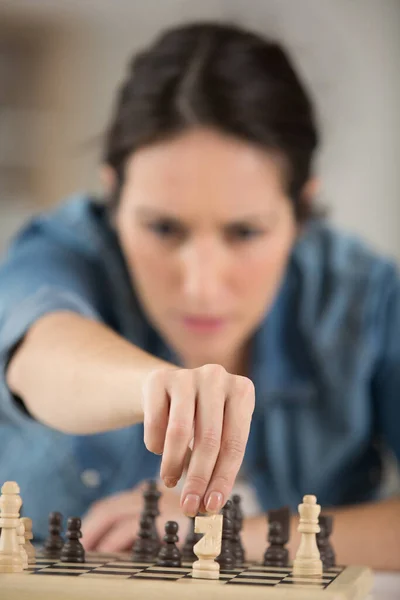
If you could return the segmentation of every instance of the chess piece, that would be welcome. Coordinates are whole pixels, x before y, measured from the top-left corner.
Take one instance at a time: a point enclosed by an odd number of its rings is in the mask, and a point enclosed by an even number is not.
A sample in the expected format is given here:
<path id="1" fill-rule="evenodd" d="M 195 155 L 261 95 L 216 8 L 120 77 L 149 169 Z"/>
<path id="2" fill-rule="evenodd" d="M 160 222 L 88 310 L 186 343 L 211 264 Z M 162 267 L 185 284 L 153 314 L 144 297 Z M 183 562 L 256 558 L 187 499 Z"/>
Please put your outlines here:
<path id="1" fill-rule="evenodd" d="M 60 562 L 77 563 L 85 563 L 85 551 L 83 546 L 79 540 L 82 536 L 81 527 L 81 519 L 77 517 L 70 517 L 67 522 L 67 530 L 66 534 L 67 540 L 63 546 L 60 557 Z"/>
<path id="2" fill-rule="evenodd" d="M 19 524 L 19 512 L 22 505 L 22 500 L 20 496 L 20 488 L 16 482 L 9 481 L 4 483 L 1 489 L 0 508 L 0 526 L 2 529 L 0 540 L 0 573 L 15 573 L 23 571 L 23 560 L 21 554 L 17 531 Z"/>
<path id="3" fill-rule="evenodd" d="M 151 537 L 153 549 L 152 550 L 152 559 L 156 558 L 161 547 L 161 541 L 157 529 L 156 520 L 160 513 L 159 508 L 159 501 L 161 494 L 157 487 L 157 482 L 154 480 L 149 480 L 147 489 L 143 492 L 144 505 L 143 514 L 151 518 Z"/>
<path id="4" fill-rule="evenodd" d="M 28 555 L 25 548 L 25 526 L 20 517 L 19 522 L 19 524 L 17 528 L 17 534 L 21 557 L 23 562 L 23 569 L 27 569 L 28 567 Z"/>
<path id="5" fill-rule="evenodd" d="M 236 567 L 242 567 L 245 561 L 245 554 L 243 546 L 241 540 L 241 531 L 243 524 L 243 513 L 241 507 L 241 499 L 239 495 L 235 494 L 232 498 L 233 508 L 233 530 L 232 545 L 235 562 Z"/>
<path id="6" fill-rule="evenodd" d="M 232 541 L 234 528 L 233 527 L 233 512 L 232 501 L 228 500 L 222 510 L 223 520 L 222 535 L 221 552 L 217 559 L 216 559 L 219 564 L 221 569 L 228 570 L 235 568 L 235 557 L 234 557 Z"/>
<path id="7" fill-rule="evenodd" d="M 318 523 L 318 518 L 321 508 L 318 504 L 314 495 L 306 495 L 303 499 L 303 503 L 299 505 L 300 520 L 298 530 L 302 535 L 300 545 L 293 563 L 293 574 L 297 576 L 322 576 L 322 563 L 316 541 L 316 535 L 320 530 Z"/>
<path id="8" fill-rule="evenodd" d="M 32 528 L 32 521 L 29 517 L 24 517 L 20 520 L 23 522 L 25 529 L 24 537 L 25 539 L 25 544 L 24 546 L 28 556 L 28 565 L 36 564 L 35 549 L 31 541 L 33 539 Z"/>
<path id="9" fill-rule="evenodd" d="M 194 545 L 193 550 L 198 559 L 192 565 L 192 578 L 209 579 L 219 579 L 220 565 L 215 559 L 221 553 L 222 531 L 222 527 L 223 515 L 213 515 L 211 516 L 199 516 L 195 518 L 195 533 L 206 534 Z"/>
<path id="10" fill-rule="evenodd" d="M 142 513 L 138 534 L 134 542 L 132 552 L 132 557 L 133 561 L 138 562 L 152 563 L 154 560 L 154 545 L 152 537 L 152 526 L 153 522 L 151 516 Z"/>
<path id="11" fill-rule="evenodd" d="M 316 534 L 317 547 L 318 547 L 323 565 L 323 569 L 327 570 L 335 566 L 336 562 L 335 553 L 332 546 L 330 542 L 330 535 L 332 534 L 333 522 L 333 517 L 330 515 L 320 515 L 319 522 L 320 532 Z"/>
<path id="12" fill-rule="evenodd" d="M 265 552 L 263 566 L 284 567 L 288 566 L 289 560 L 289 554 L 288 549 L 284 547 L 289 540 L 290 515 L 290 511 L 289 507 L 284 507 L 280 509 L 268 511 L 268 539 L 269 545 Z"/>
<path id="13" fill-rule="evenodd" d="M 157 566 L 164 567 L 181 567 L 181 554 L 176 544 L 179 540 L 177 533 L 178 531 L 178 523 L 174 521 L 168 521 L 165 525 L 164 545 L 160 549 L 156 562 Z"/>
<path id="14" fill-rule="evenodd" d="M 195 517 L 190 517 L 190 525 L 189 529 L 184 545 L 182 549 L 182 555 L 183 561 L 188 562 L 194 562 L 197 558 L 193 550 L 194 545 L 201 539 L 202 535 L 195 532 Z"/>
<path id="15" fill-rule="evenodd" d="M 62 529 L 62 514 L 58 512 L 51 512 L 49 515 L 49 535 L 44 544 L 43 551 L 43 555 L 48 558 L 56 559 L 60 558 L 61 553 L 64 543 L 64 541 L 61 535 Z"/>

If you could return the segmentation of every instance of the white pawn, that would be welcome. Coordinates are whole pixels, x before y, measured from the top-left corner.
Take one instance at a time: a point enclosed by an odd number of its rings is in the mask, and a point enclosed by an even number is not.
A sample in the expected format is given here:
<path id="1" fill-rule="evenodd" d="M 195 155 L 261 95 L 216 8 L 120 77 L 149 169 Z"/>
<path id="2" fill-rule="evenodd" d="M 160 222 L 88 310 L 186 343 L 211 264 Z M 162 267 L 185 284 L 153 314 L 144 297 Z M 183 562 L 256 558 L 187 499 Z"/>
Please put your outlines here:
<path id="1" fill-rule="evenodd" d="M 300 520 L 298 530 L 302 535 L 300 545 L 293 563 L 293 574 L 303 576 L 322 576 L 322 563 L 319 550 L 317 546 L 316 535 L 320 530 L 318 519 L 321 508 L 317 503 L 315 495 L 306 495 L 303 499 L 303 504 L 298 505 Z"/>
<path id="2" fill-rule="evenodd" d="M 20 548 L 20 552 L 23 563 L 23 569 L 27 569 L 28 567 L 28 555 L 25 548 L 25 526 L 21 519 L 19 519 L 19 524 L 17 528 L 17 532 L 18 540 Z"/>
<path id="3" fill-rule="evenodd" d="M 32 528 L 32 520 L 27 517 L 23 517 L 21 520 L 24 525 L 25 529 L 24 537 L 25 539 L 25 549 L 28 556 L 28 564 L 30 565 L 36 563 L 35 550 L 33 544 L 29 541 L 33 539 Z"/>
<path id="4" fill-rule="evenodd" d="M 2 531 L 0 539 L 0 573 L 13 573 L 23 571 L 23 561 L 21 556 L 17 533 L 17 528 L 19 524 L 19 512 L 22 504 L 22 500 L 19 494 L 21 490 L 16 482 L 6 482 L 1 489 L 2 495 L 0 499 L 0 527 Z"/>

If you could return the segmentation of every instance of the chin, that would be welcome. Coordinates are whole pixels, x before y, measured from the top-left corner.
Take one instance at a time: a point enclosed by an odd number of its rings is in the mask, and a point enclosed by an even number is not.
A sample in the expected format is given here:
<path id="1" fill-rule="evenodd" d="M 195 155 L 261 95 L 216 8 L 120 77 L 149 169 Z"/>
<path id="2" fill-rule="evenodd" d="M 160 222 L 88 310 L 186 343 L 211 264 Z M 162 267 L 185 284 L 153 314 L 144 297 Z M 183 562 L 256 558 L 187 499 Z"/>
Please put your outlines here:
<path id="1" fill-rule="evenodd" d="M 183 359 L 183 363 L 193 368 L 208 364 L 219 364 L 224 366 L 226 362 L 232 355 L 232 348 L 236 348 L 236 344 L 227 344 L 225 339 L 222 344 L 215 344 L 211 342 L 197 343 L 197 339 L 194 346 L 187 344 L 179 344 L 178 349 L 179 354 Z"/>

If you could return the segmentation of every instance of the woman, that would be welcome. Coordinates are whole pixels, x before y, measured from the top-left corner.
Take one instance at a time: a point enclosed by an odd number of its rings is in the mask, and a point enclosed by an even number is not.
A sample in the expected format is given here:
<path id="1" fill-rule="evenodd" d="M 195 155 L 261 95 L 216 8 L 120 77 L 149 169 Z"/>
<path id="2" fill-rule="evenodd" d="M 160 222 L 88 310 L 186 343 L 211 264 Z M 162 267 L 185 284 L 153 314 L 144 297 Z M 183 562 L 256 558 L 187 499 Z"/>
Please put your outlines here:
<path id="1" fill-rule="evenodd" d="M 313 493 L 335 516 L 335 547 L 340 563 L 362 562 L 377 568 L 400 568 L 400 500 L 380 498 L 383 453 L 389 449 L 400 457 L 400 282 L 395 268 L 360 243 L 335 232 L 315 216 L 316 179 L 312 167 L 318 136 L 311 100 L 281 47 L 233 26 L 198 24 L 169 30 L 133 61 L 118 98 L 106 142 L 103 178 L 109 201 L 104 205 L 89 197 L 76 197 L 31 222 L 14 240 L 0 272 L 1 441 L 0 479 L 18 480 L 37 538 L 45 537 L 48 511 L 59 510 L 65 514 L 84 514 L 85 547 L 116 551 L 131 545 L 140 509 L 142 481 L 159 474 L 166 486 L 161 520 L 218 511 L 229 496 L 238 474 L 257 493 L 258 513 L 245 519 L 244 540 L 250 558 L 260 558 L 266 544 L 264 510 L 289 503 L 293 511 L 292 545 L 295 541 L 296 507 L 304 493 Z"/>

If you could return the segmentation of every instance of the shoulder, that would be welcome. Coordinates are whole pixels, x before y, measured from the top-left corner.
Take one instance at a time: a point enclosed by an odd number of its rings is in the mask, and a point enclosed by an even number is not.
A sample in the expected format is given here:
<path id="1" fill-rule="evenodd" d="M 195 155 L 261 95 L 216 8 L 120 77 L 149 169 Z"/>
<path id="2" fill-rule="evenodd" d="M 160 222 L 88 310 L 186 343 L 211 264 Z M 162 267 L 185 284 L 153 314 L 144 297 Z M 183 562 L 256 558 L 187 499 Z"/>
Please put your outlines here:
<path id="1" fill-rule="evenodd" d="M 367 330 L 385 309 L 395 291 L 399 289 L 399 276 L 395 262 L 380 254 L 359 238 L 338 230 L 322 221 L 315 221 L 308 226 L 294 248 L 288 277 L 302 320 L 310 326 L 329 324 L 329 329 L 342 326 Z"/>
<path id="2" fill-rule="evenodd" d="M 8 249 L 8 256 L 25 248 L 30 250 L 40 246 L 44 243 L 78 253 L 93 258 L 98 255 L 99 249 L 110 241 L 111 235 L 106 214 L 105 206 L 89 195 L 82 194 L 69 197 L 50 210 L 42 212 L 36 215 L 21 228 L 12 239 Z"/>
<path id="3" fill-rule="evenodd" d="M 394 262 L 388 258 L 382 255 L 361 239 L 331 226 L 323 221 L 317 221 L 311 223 L 300 237 L 294 249 L 293 258 L 299 269 L 304 273 L 311 273 L 315 276 L 321 278 L 330 275 L 342 279 L 350 278 L 360 280 L 364 278 L 368 278 L 381 271 L 394 268 Z"/>
<path id="4" fill-rule="evenodd" d="M 56 310 L 77 310 L 82 313 L 93 317 L 107 319 L 111 313 L 106 299 L 113 293 L 118 294 L 123 287 L 127 285 L 124 271 L 120 267 L 121 260 L 118 245 L 115 241 L 104 217 L 105 208 L 86 196 L 75 196 L 66 200 L 53 209 L 38 214 L 22 227 L 12 239 L 0 265 L 0 321 L 10 320 L 10 314 L 14 315 L 20 325 L 24 319 L 37 317 L 38 310 L 42 314 Z"/>
<path id="5" fill-rule="evenodd" d="M 315 221 L 307 228 L 299 239 L 294 249 L 292 257 L 292 268 L 305 288 L 310 284 L 318 297 L 323 297 L 327 299 L 333 294 L 346 291 L 351 292 L 397 276 L 397 268 L 394 261 L 382 255 L 365 242 L 357 237 L 339 230 L 321 221 Z"/>

